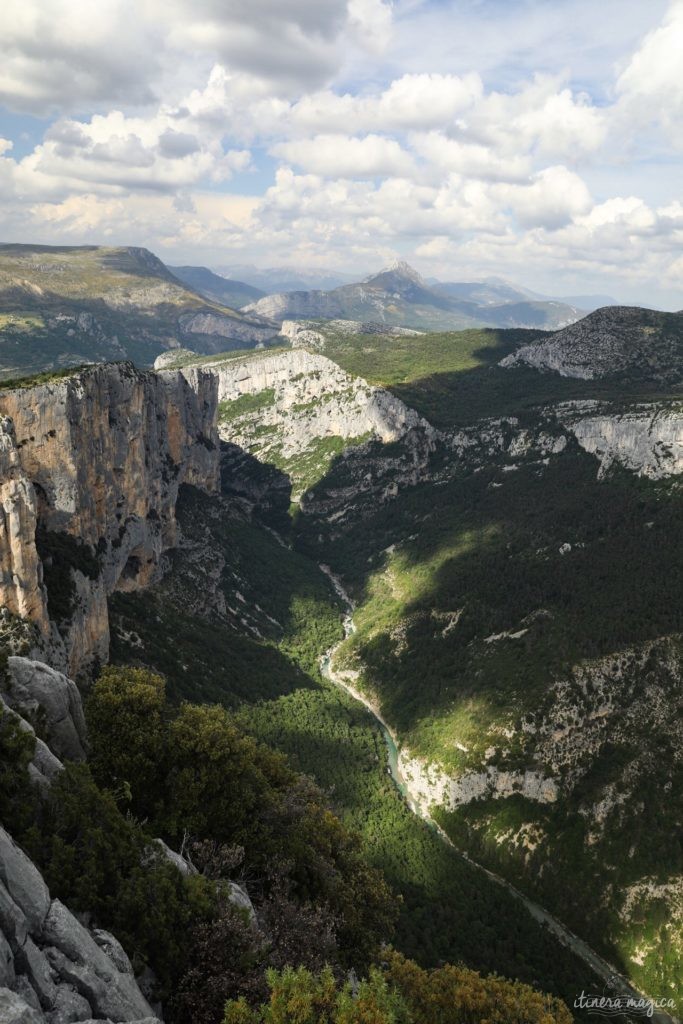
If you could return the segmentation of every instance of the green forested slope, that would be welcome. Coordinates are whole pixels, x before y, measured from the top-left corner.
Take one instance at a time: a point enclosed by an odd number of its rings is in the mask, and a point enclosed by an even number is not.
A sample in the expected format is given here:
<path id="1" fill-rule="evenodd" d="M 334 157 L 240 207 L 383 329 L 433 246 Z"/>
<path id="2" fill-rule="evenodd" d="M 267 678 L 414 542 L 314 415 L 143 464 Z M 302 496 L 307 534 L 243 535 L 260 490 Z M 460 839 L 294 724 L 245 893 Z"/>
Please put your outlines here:
<path id="1" fill-rule="evenodd" d="M 256 517 L 248 521 L 228 497 L 216 500 L 188 491 L 181 502 L 180 527 L 194 539 L 204 537 L 204 556 L 214 562 L 225 560 L 218 585 L 230 608 L 249 609 L 253 618 L 243 620 L 219 613 L 206 602 L 206 574 L 195 575 L 200 564 L 184 546 L 176 553 L 173 570 L 160 585 L 138 595 L 118 595 L 113 598 L 113 658 L 120 663 L 139 664 L 165 672 L 173 696 L 216 701 L 236 709 L 240 726 L 291 757 L 295 766 L 316 777 L 346 824 L 361 834 L 364 852 L 402 898 L 395 943 L 425 965 L 462 960 L 475 968 L 542 985 L 569 999 L 577 987 L 590 982 L 590 973 L 534 922 L 517 901 L 446 847 L 434 832 L 411 813 L 387 774 L 383 739 L 364 710 L 321 678 L 316 666 L 320 654 L 341 637 L 341 608 L 325 577 L 310 559 L 281 546 Z M 205 602 L 201 614 L 194 605 L 200 597 Z M 249 623 L 258 627 L 261 638 L 249 630 Z M 238 590 L 245 598 L 244 605 L 235 597 Z"/>

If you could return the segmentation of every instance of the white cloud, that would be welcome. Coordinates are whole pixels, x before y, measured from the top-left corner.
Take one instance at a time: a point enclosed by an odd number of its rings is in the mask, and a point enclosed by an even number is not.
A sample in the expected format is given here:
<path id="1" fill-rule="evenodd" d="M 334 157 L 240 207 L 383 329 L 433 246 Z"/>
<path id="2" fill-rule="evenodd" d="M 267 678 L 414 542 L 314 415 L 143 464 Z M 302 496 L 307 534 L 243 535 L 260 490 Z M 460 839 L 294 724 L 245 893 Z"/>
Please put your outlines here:
<path id="1" fill-rule="evenodd" d="M 557 76 L 537 75 L 531 82 L 523 84 L 518 90 L 505 93 L 494 91 L 485 96 L 472 113 L 467 125 L 471 139 L 495 146 L 502 153 L 512 154 L 518 152 L 532 153 L 540 158 L 573 162 L 597 150 L 605 137 L 604 113 L 593 105 L 587 96 L 574 94 Z"/>
<path id="2" fill-rule="evenodd" d="M 423 73 L 402 76 L 392 81 L 386 89 L 373 95 L 338 94 L 329 90 L 305 95 L 288 110 L 287 124 L 293 132 L 320 132 L 325 130 L 380 131 L 400 131 L 449 125 L 461 113 L 470 108 L 483 92 L 481 80 L 476 73 L 461 76 Z"/>
<path id="3" fill-rule="evenodd" d="M 108 105 L 145 105 L 194 74 L 217 62 L 268 84 L 277 91 L 293 94 L 328 83 L 356 47 L 378 54 L 390 39 L 392 16 L 390 4 L 380 0 L 202 0 L 22 0 L 6 0 L 0 11 L 0 103 L 11 109 L 43 115 L 52 112 L 80 112 Z"/>
<path id="4" fill-rule="evenodd" d="M 162 109 L 149 118 L 127 117 L 123 112 L 115 110 L 106 115 L 95 115 L 87 122 L 64 120 L 54 123 L 46 133 L 44 141 L 15 166 L 15 179 L 26 192 L 56 191 L 64 194 L 82 190 L 112 192 L 132 190 L 173 190 L 186 188 L 206 180 L 223 181 L 249 166 L 250 152 L 243 149 L 223 150 L 220 140 L 221 132 L 197 134 L 190 118 L 177 119 L 172 110 Z"/>
<path id="5" fill-rule="evenodd" d="M 635 123 L 646 124 L 659 123 L 678 147 L 683 146 L 683 77 L 681 73 L 681 62 L 683 51 L 683 0 L 673 0 L 662 24 L 647 35 L 619 77 L 616 86 L 619 102 L 619 110 L 625 123 Z"/>
<path id="6" fill-rule="evenodd" d="M 444 172 L 454 171 L 460 174 L 483 180 L 518 181 L 526 179 L 533 168 L 529 155 L 521 152 L 512 156 L 497 153 L 492 147 L 451 138 L 440 132 L 434 131 L 429 133 L 416 133 L 410 138 L 415 151 L 432 166 Z"/>
<path id="7" fill-rule="evenodd" d="M 481 3 L 459 11 L 457 40 L 449 5 L 397 0 L 136 0 L 22 0 L 8 0 L 0 12 L 0 102 L 16 110 L 60 113 L 37 145 L 26 155 L 26 139 L 0 139 L 0 227 L 15 238 L 133 241 L 211 263 L 211 247 L 251 250 L 290 259 L 295 252 L 338 265 L 415 252 L 430 266 L 449 263 L 505 274 L 505 262 L 582 274 L 648 275 L 673 282 L 683 235 L 683 214 L 674 172 L 683 121 L 683 81 L 678 70 L 683 44 L 683 0 L 671 3 L 658 26 L 663 0 L 652 0 L 649 25 L 633 0 L 605 0 L 612 13 L 595 12 L 596 24 L 614 24 L 614 44 L 595 43 L 604 60 L 577 52 L 576 65 L 540 53 L 552 34 L 563 27 L 578 49 L 590 36 L 572 15 L 590 16 L 590 0 L 565 0 L 557 6 L 531 3 L 522 29 L 507 8 L 487 28 Z M 478 47 L 461 43 L 478 26 L 483 50 L 506 55 L 507 64 L 494 76 Z M 574 70 L 602 66 L 600 88 L 587 95 L 586 76 Z M 669 171 L 661 176 L 654 158 L 645 176 L 636 154 L 668 160 Z M 259 196 L 230 195 L 226 181 L 238 192 L 247 181 L 257 183 Z M 406 25 L 418 25 L 420 11 L 425 17 L 407 55 Z M 439 37 L 423 48 L 425 26 Z M 639 26 L 640 42 L 631 40 L 632 26 Z M 621 45 L 620 74 L 613 69 Z"/>
<path id="8" fill-rule="evenodd" d="M 375 135 L 368 135 L 362 138 L 328 134 L 309 139 L 292 141 L 275 145 L 271 151 L 276 155 L 313 173 L 331 177 L 367 178 L 410 174 L 414 168 L 413 160 L 395 140 Z"/>
<path id="9" fill-rule="evenodd" d="M 576 174 L 562 166 L 551 166 L 533 175 L 530 182 L 525 185 L 494 185 L 494 192 L 513 212 L 522 227 L 542 227 L 552 230 L 571 222 L 575 216 L 587 213 L 591 206 L 591 199 L 589 191 L 583 180 Z"/>
<path id="10" fill-rule="evenodd" d="M 391 35 L 392 27 L 392 19 L 391 6 L 383 0 L 348 0 L 348 15 L 351 28 L 355 30 L 362 45 L 371 52 L 380 53 L 387 47 Z"/>
<path id="11" fill-rule="evenodd" d="M 153 90 L 149 83 L 159 68 L 158 59 L 159 47 L 153 44 L 154 26 L 140 16 L 140 5 L 133 0 L 45 0 L 5 0 L 0 9 L 0 103 L 11 109 L 44 115 L 48 112 L 63 109 L 87 109 L 93 104 L 122 102 L 144 103 L 153 100 Z"/>

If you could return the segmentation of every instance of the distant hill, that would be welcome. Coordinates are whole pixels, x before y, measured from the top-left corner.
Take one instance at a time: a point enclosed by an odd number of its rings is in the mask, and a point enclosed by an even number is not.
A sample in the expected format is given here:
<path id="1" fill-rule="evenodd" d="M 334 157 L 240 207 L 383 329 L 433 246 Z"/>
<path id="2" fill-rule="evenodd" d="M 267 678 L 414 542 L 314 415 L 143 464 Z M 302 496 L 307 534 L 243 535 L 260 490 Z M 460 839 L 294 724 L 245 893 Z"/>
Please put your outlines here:
<path id="1" fill-rule="evenodd" d="M 517 302 L 529 300 L 545 300 L 546 297 L 510 283 L 500 278 L 488 278 L 480 281 L 464 282 L 442 282 L 434 280 L 430 282 L 435 291 L 442 293 L 454 299 L 473 302 L 479 305 L 498 305 L 510 302 Z"/>
<path id="2" fill-rule="evenodd" d="M 683 382 L 683 313 L 666 313 L 638 307 L 609 306 L 596 310 L 578 322 L 540 341 L 524 346 L 504 359 L 501 365 L 508 367 L 523 364 L 542 370 L 554 371 L 563 376 L 587 380 L 608 378 L 673 384 Z"/>
<path id="3" fill-rule="evenodd" d="M 354 276 L 347 273 L 325 271 L 304 267 L 285 267 L 259 268 L 250 264 L 229 264 L 214 268 L 216 272 L 232 279 L 239 279 L 260 290 L 265 294 L 272 294 L 300 290 L 329 290 L 353 282 Z"/>
<path id="4" fill-rule="evenodd" d="M 215 273 L 206 267 L 184 266 L 168 266 L 174 276 L 186 285 L 209 300 L 223 304 L 233 309 L 237 309 L 264 296 L 266 292 L 242 281 L 226 278 Z"/>
<path id="5" fill-rule="evenodd" d="M 158 258 L 143 247 L 64 247 L 6 244 L 0 246 L 0 377 L 5 378 L 31 374 L 91 362 L 130 359 L 141 365 L 150 365 L 161 351 L 183 345 L 206 353 L 265 342 L 277 334 L 278 327 L 256 316 L 247 316 L 216 302 L 212 302 L 182 284 Z"/>
<path id="6" fill-rule="evenodd" d="M 329 290 L 300 290 L 272 294 L 244 307 L 244 311 L 281 321 L 288 318 L 323 318 L 378 322 L 391 326 L 403 326 L 422 330 L 447 331 L 483 326 L 552 329 L 571 323 L 582 315 L 582 311 L 562 303 L 538 301 L 505 284 L 460 284 L 430 285 L 407 263 L 399 261 L 358 283 L 348 284 Z"/>
<path id="7" fill-rule="evenodd" d="M 582 295 L 560 296 L 556 297 L 558 301 L 577 306 L 588 313 L 605 306 L 615 306 L 620 304 L 615 299 L 608 295 L 598 294 L 580 294 Z"/>

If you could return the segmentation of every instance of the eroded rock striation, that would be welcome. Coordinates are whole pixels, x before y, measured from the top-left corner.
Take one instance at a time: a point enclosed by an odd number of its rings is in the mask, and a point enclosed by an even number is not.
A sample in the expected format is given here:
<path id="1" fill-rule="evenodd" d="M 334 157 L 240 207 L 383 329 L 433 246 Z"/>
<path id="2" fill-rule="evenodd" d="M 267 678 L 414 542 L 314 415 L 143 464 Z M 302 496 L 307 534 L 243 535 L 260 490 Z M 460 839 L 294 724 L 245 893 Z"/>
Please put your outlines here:
<path id="1" fill-rule="evenodd" d="M 176 542 L 175 505 L 180 484 L 189 483 L 208 491 L 216 490 L 219 474 L 216 423 L 217 386 L 215 376 L 196 371 L 189 378 L 173 370 L 157 374 L 137 371 L 130 363 L 101 365 L 43 384 L 0 392 L 0 413 L 5 419 L 0 441 L 0 456 L 7 468 L 2 485 L 3 532 L 0 536 L 0 601 L 10 609 L 36 623 L 46 641 L 50 638 L 49 611 L 36 544 L 36 528 L 44 537 L 49 551 L 51 538 L 65 534 L 73 538 L 90 557 L 71 566 L 72 605 L 68 624 L 60 626 L 63 655 L 61 666 L 73 675 L 95 658 L 106 658 L 108 647 L 107 595 L 116 589 L 135 589 L 149 583 L 160 571 L 161 555 Z"/>
<path id="2" fill-rule="evenodd" d="M 35 544 L 31 539 L 35 537 L 37 522 L 37 500 L 35 491 L 22 465 L 12 420 L 5 416 L 0 421 L 0 602 L 14 615 L 36 622 L 45 634 L 49 629 L 45 591 L 42 579 L 42 568 Z"/>
<path id="3" fill-rule="evenodd" d="M 572 431 L 582 448 L 596 456 L 600 461 L 599 478 L 603 477 L 615 462 L 641 475 L 654 479 L 664 478 L 683 472 L 683 407 L 678 403 L 668 403 L 662 407 L 654 404 L 639 405 L 625 411 L 617 412 L 602 408 L 596 403 L 593 408 L 587 403 L 581 403 L 582 408 L 572 405 L 558 407 L 558 417 Z"/>

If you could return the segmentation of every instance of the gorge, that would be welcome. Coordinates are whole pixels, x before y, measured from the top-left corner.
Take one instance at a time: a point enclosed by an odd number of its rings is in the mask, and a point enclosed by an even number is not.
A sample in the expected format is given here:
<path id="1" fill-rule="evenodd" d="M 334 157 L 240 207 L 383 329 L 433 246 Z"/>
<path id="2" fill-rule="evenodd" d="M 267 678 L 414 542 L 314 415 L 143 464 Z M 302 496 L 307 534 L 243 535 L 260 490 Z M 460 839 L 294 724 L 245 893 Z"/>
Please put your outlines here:
<path id="1" fill-rule="evenodd" d="M 611 385 L 598 396 L 582 378 L 549 398 L 547 378 L 518 366 L 474 365 L 486 415 L 468 415 L 467 373 L 436 369 L 430 384 L 367 380 L 356 369 L 380 347 L 399 360 L 425 346 L 424 335 L 365 335 L 315 325 L 315 346 L 203 356 L 179 351 L 160 358 L 157 371 L 141 371 L 126 363 L 91 367 L 0 391 L 3 424 L 2 632 L 11 668 L 3 699 L 36 739 L 30 773 L 53 788 L 60 772 L 59 722 L 81 713 L 77 689 L 43 727 L 46 688 L 76 678 L 87 694 L 108 660 L 120 671 L 163 672 L 170 699 L 224 704 L 248 733 L 285 753 L 327 790 L 339 815 L 358 832 L 364 853 L 407 898 L 398 920 L 398 947 L 431 963 L 448 958 L 541 984 L 564 996 L 600 983 L 631 993 L 674 992 L 678 958 L 668 953 L 661 974 L 662 939 L 647 930 L 647 915 L 671 907 L 671 930 L 677 916 L 675 860 L 651 862 L 640 845 L 632 874 L 614 891 L 598 867 L 613 843 L 627 841 L 629 819 L 658 772 L 679 770 L 671 726 L 667 760 L 652 761 L 646 738 L 679 720 L 682 676 L 675 571 L 662 590 L 663 536 L 676 536 L 681 419 L 677 399 Z M 600 912 L 586 913 L 561 901 L 554 871 L 576 872 L 567 837 L 580 829 L 588 844 L 579 876 Z M 620 594 L 619 551 L 637 560 L 643 617 L 630 597 L 630 618 L 610 617 L 605 594 Z M 498 380 L 526 382 L 519 407 L 496 408 Z M 441 342 L 437 359 L 452 359 L 448 346 L 479 344 L 466 333 Z M 595 572 L 602 577 L 599 618 L 585 595 Z M 619 786 L 613 772 L 615 743 L 630 767 Z M 388 782 L 385 767 L 387 737 L 393 777 L 408 801 Z M 160 822 L 158 835 L 178 847 L 179 834 Z M 81 761 L 87 744 L 80 724 L 80 745 L 69 748 Z M 503 334 L 498 352 L 522 339 Z M 377 721 L 352 707 L 359 699 Z"/>

